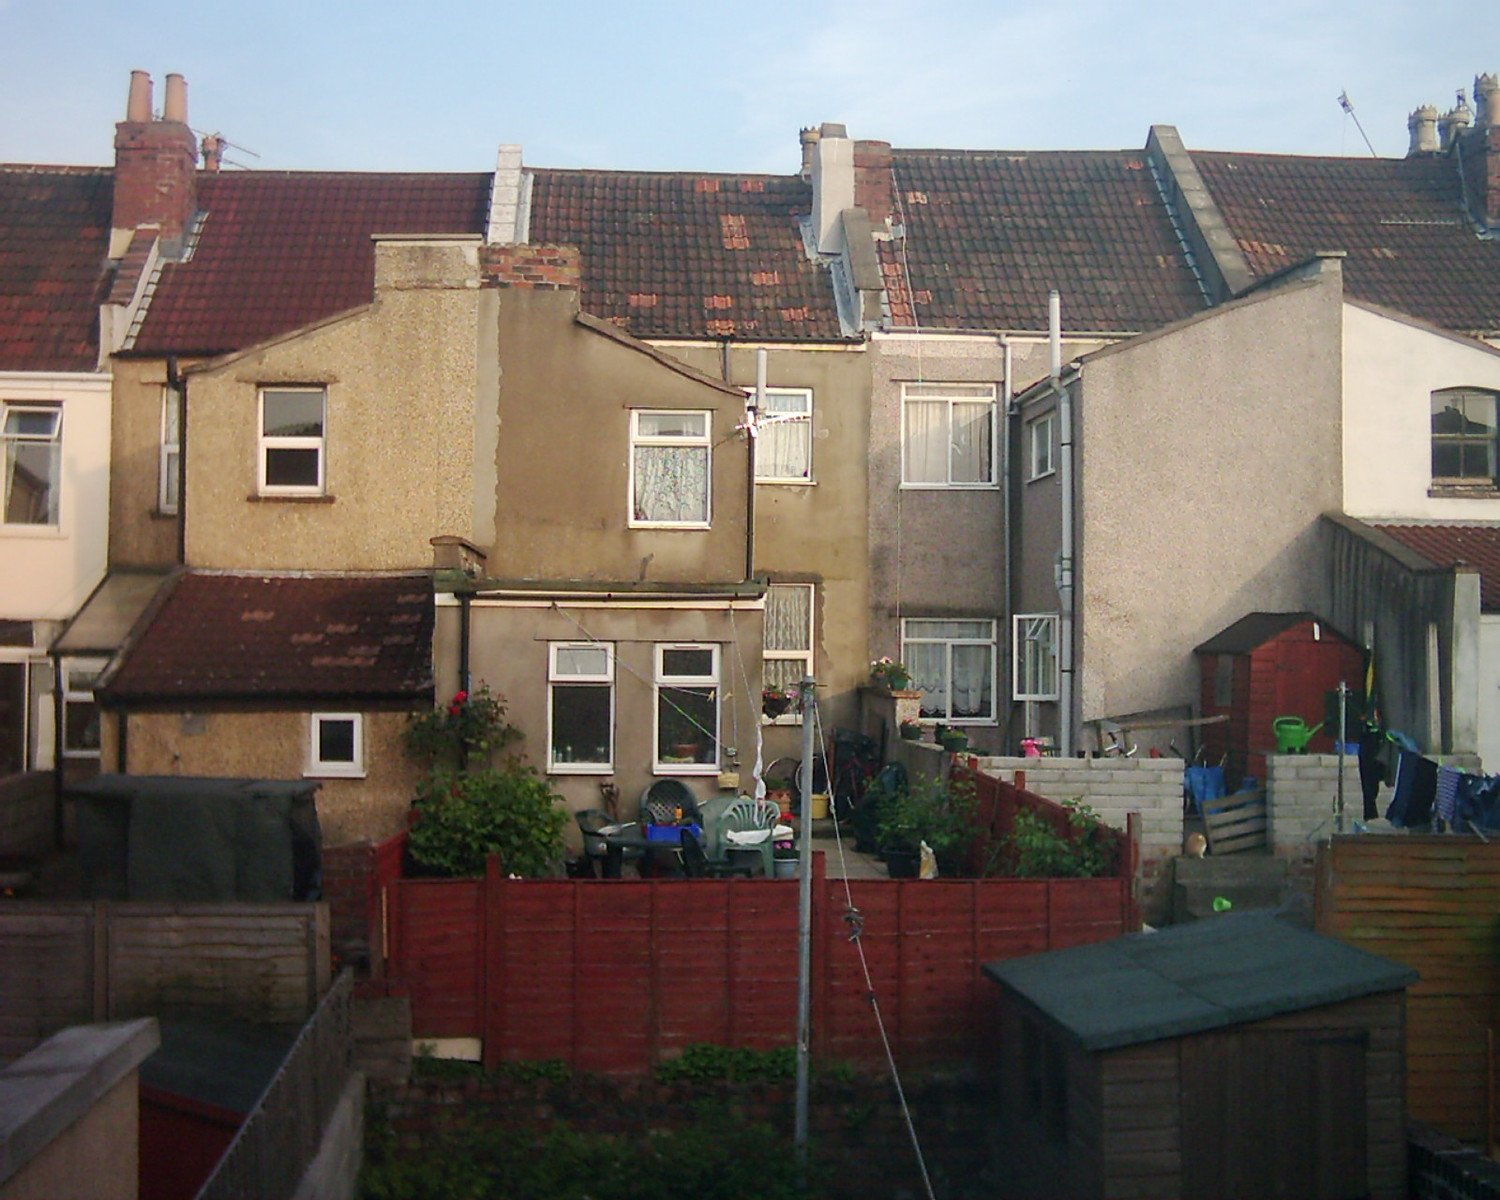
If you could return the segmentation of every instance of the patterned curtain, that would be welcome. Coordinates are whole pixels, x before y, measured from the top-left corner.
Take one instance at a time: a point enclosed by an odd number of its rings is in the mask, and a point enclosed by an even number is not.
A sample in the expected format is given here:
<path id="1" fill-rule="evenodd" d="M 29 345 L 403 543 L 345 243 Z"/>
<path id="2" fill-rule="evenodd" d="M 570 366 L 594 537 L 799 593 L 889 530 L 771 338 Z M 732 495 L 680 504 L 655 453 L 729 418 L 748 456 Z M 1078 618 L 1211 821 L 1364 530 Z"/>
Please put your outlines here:
<path id="1" fill-rule="evenodd" d="M 708 518 L 708 473 L 709 453 L 707 447 L 639 446 L 635 449 L 635 520 L 655 522 L 706 522 Z"/>

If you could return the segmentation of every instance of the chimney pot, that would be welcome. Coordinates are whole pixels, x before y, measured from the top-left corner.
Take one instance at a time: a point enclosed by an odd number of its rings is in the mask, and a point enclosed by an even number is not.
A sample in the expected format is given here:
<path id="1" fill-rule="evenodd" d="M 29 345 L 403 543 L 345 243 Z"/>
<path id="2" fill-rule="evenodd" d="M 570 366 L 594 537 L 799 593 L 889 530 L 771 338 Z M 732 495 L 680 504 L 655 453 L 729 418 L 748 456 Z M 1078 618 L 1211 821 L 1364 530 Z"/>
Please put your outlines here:
<path id="1" fill-rule="evenodd" d="M 221 137 L 216 134 L 207 134 L 202 139 L 200 146 L 204 169 L 210 172 L 215 172 L 219 171 L 222 159 L 224 143 Z"/>
<path id="2" fill-rule="evenodd" d="M 1494 73 L 1479 75 L 1475 77 L 1473 94 L 1475 98 L 1477 113 L 1477 127 L 1482 128 L 1500 125 L 1500 81 Z"/>
<path id="3" fill-rule="evenodd" d="M 813 160 L 816 145 L 821 137 L 820 131 L 813 127 L 804 127 L 799 132 L 799 140 L 801 152 L 801 175 L 803 179 L 811 179 Z"/>
<path id="4" fill-rule="evenodd" d="M 165 96 L 163 120 L 187 124 L 187 87 L 184 77 L 180 74 L 172 73 L 165 76 Z"/>
<path id="5" fill-rule="evenodd" d="M 1436 152 L 1438 148 L 1436 128 L 1438 115 L 1435 105 L 1422 105 L 1408 116 L 1408 127 L 1410 138 L 1408 157 L 1418 154 Z"/>
<path id="6" fill-rule="evenodd" d="M 1464 90 L 1458 89 L 1455 106 L 1439 118 L 1438 124 L 1442 151 L 1451 151 L 1472 121 L 1472 113 L 1468 106 Z"/>
<path id="7" fill-rule="evenodd" d="M 127 122 L 144 123 L 151 121 L 152 81 L 149 73 L 143 70 L 132 70 L 130 78 L 126 118 Z"/>

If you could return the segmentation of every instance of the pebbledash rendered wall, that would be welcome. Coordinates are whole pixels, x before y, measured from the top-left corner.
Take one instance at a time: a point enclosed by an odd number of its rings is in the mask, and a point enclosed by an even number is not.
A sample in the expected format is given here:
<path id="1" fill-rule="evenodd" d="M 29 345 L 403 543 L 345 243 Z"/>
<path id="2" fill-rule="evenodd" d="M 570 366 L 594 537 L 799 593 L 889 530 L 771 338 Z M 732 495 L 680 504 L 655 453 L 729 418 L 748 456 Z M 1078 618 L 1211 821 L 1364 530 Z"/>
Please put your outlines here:
<path id="1" fill-rule="evenodd" d="M 980 769 L 1016 784 L 1017 773 L 1023 776 L 1025 789 L 1058 803 L 1076 799 L 1093 809 L 1107 825 L 1124 830 L 1129 812 L 1139 813 L 1141 875 L 1139 901 L 1143 918 L 1150 924 L 1164 920 L 1171 887 L 1171 877 L 1163 871 L 1164 864 L 1181 852 L 1183 836 L 1183 764 L 1180 759 L 1060 758 L 981 757 Z"/>

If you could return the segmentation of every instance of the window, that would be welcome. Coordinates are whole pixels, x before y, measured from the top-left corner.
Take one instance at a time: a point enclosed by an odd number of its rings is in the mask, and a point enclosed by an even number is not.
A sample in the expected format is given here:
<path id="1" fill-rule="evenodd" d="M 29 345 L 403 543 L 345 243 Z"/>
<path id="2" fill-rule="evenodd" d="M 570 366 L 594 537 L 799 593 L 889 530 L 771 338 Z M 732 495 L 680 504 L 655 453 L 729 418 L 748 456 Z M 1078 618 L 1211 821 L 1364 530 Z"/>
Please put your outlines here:
<path id="1" fill-rule="evenodd" d="M 309 766 L 306 773 L 311 776 L 338 777 L 364 777 L 363 724 L 361 714 L 339 713 L 318 713 L 311 716 Z"/>
<path id="2" fill-rule="evenodd" d="M 1013 695 L 1016 700 L 1054 700 L 1058 698 L 1058 655 L 1057 650 L 1058 618 L 1056 614 L 1017 614 L 1014 618 Z"/>
<path id="3" fill-rule="evenodd" d="M 719 646 L 710 644 L 665 644 L 656 646 L 655 672 L 656 748 L 654 770 L 660 774 L 717 774 L 719 711 Z"/>
<path id="4" fill-rule="evenodd" d="M 260 393 L 260 437 L 258 489 L 263 494 L 290 495 L 318 495 L 323 493 L 325 482 L 325 438 L 326 390 L 322 388 L 265 388 Z"/>
<path id="5" fill-rule="evenodd" d="M 921 690 L 920 715 L 924 718 L 959 723 L 994 723 L 995 622 L 990 620 L 938 619 L 907 619 L 902 621 L 902 657 L 912 675 L 913 685 Z"/>
<path id="6" fill-rule="evenodd" d="M 631 413 L 631 525 L 688 528 L 708 528 L 710 518 L 710 414 L 706 411 L 637 411 Z"/>
<path id="7" fill-rule="evenodd" d="M 1055 470 L 1053 456 L 1055 414 L 1049 413 L 1030 422 L 1027 427 L 1029 451 L 1029 480 L 1035 480 L 1052 474 Z"/>
<path id="8" fill-rule="evenodd" d="M 181 395 L 175 388 L 167 386 L 163 388 L 159 467 L 158 511 L 163 514 L 176 514 L 178 510 L 180 437 L 180 419 Z"/>
<path id="9" fill-rule="evenodd" d="M 14 525 L 55 526 L 59 524 L 59 497 L 61 481 L 61 408 L 57 405 L 5 404 L 0 422 L 0 442 L 4 448 L 3 500 L 3 523 Z"/>
<path id="10" fill-rule="evenodd" d="M 994 487 L 996 480 L 994 457 L 996 408 L 993 384 L 942 384 L 908 383 L 902 385 L 902 422 L 903 484 L 924 487 Z"/>
<path id="11" fill-rule="evenodd" d="M 548 771 L 555 773 L 587 773 L 612 770 L 613 753 L 614 654 L 612 645 L 596 643 L 553 643 L 549 645 L 549 698 Z"/>
<path id="12" fill-rule="evenodd" d="M 1494 484 L 1496 476 L 1497 399 L 1500 393 L 1476 388 L 1452 388 L 1431 393 L 1431 441 L 1432 475 L 1435 480 Z"/>
<path id="13" fill-rule="evenodd" d="M 808 584 L 772 584 L 767 591 L 764 621 L 763 687 L 795 695 L 802 678 L 813 674 L 813 613 L 814 587 Z M 796 724 L 802 720 L 799 713 L 789 712 L 775 719 L 777 723 Z"/>
<path id="14" fill-rule="evenodd" d="M 63 756 L 72 759 L 98 759 L 100 755 L 100 716 L 93 689 L 106 663 L 105 659 L 64 660 L 62 665 L 63 687 Z"/>
<path id="15" fill-rule="evenodd" d="M 766 388 L 764 404 L 759 417 L 755 453 L 757 482 L 803 483 L 811 481 L 812 420 L 812 393 L 810 389 Z"/>

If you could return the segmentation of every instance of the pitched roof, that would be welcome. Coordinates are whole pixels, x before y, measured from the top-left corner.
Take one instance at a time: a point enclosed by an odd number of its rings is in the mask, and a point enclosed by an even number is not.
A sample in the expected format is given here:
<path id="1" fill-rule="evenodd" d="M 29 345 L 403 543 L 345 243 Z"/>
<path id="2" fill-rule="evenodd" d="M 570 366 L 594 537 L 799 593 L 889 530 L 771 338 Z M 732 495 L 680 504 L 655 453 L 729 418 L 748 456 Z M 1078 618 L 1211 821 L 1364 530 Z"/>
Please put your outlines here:
<path id="1" fill-rule="evenodd" d="M 1191 156 L 1255 276 L 1268 276 L 1323 250 L 1345 250 L 1344 277 L 1348 295 L 1404 312 L 1449 329 L 1488 333 L 1500 330 L 1500 240 L 1478 238 L 1465 214 L 1457 163 L 1446 156 L 1421 155 L 1399 160 L 1294 156 L 1194 151 Z"/>
<path id="2" fill-rule="evenodd" d="M 1348 640 L 1315 614 L 1306 611 L 1285 613 L 1267 612 L 1253 612 L 1247 614 L 1194 648 L 1194 653 L 1211 654 L 1243 654 L 1252 651 L 1283 632 L 1305 622 L 1318 622 L 1335 636 Z"/>
<path id="3" fill-rule="evenodd" d="M 1500 524 L 1388 523 L 1371 521 L 1367 524 L 1423 557 L 1436 567 L 1451 567 L 1464 564 L 1480 572 L 1481 610 L 1489 612 L 1500 611 Z"/>
<path id="4" fill-rule="evenodd" d="M 568 243 L 580 246 L 582 271 L 581 307 L 587 312 L 619 322 L 638 337 L 744 337 L 770 339 L 829 340 L 842 338 L 830 273 L 807 259 L 798 220 L 811 211 L 811 187 L 799 177 L 536 169 L 530 203 L 529 240 L 538 243 Z"/>
<path id="5" fill-rule="evenodd" d="M 108 292 L 107 256 L 112 199 L 112 171 L 92 168 L 0 165 L 0 348 L 0 369 L 38 371 L 97 371 L 99 306 Z"/>
<path id="6" fill-rule="evenodd" d="M 901 150 L 892 152 L 897 220 L 905 227 L 904 243 L 881 243 L 880 250 L 887 282 L 904 273 L 909 279 L 909 298 L 894 288 L 893 322 L 912 324 L 904 305 L 914 306 L 916 323 L 929 327 L 1045 330 L 1050 289 L 1062 292 L 1064 326 L 1070 331 L 1121 332 L 1150 330 L 1206 308 L 1206 300 L 1174 232 L 1142 151 L 993 152 Z"/>
<path id="7" fill-rule="evenodd" d="M 985 965 L 984 973 L 1023 996 L 1090 1051 L 1112 1049 L 1254 1021 L 1405 987 L 1419 980 L 1415 970 L 1280 920 L 1269 913 L 1227 914 L 1162 930 Z"/>
<path id="8" fill-rule="evenodd" d="M 430 580 L 420 574 L 327 576 L 202 573 L 183 574 L 121 663 L 102 678 L 100 691 L 107 702 L 339 699 L 354 700 L 431 698 L 433 686 L 431 655 L 433 600 Z"/>
<path id="9" fill-rule="evenodd" d="M 255 171 L 199 174 L 198 207 L 207 214 L 189 261 L 163 267 L 160 283 L 133 349 L 138 354 L 212 355 L 241 349 L 372 300 L 374 252 L 372 233 L 484 234 L 492 176 L 484 173 L 438 173 L 424 174 Z"/>

